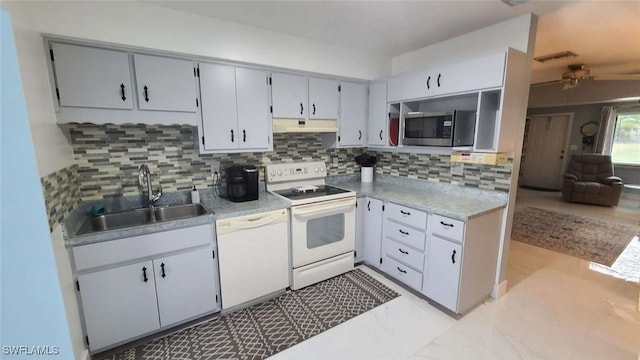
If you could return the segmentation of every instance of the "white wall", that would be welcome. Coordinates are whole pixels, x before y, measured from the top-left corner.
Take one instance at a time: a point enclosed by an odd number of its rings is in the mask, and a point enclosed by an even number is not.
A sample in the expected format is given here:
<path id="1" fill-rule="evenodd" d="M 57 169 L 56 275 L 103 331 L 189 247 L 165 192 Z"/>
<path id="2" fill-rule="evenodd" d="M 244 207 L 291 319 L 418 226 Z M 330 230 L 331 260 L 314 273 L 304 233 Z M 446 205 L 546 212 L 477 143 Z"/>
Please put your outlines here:
<path id="1" fill-rule="evenodd" d="M 537 23 L 537 17 L 531 14 L 527 14 L 469 33 L 416 50 L 392 58 L 392 74 L 394 75 L 424 67 L 440 65 L 454 59 L 461 60 L 500 51 L 504 51 L 509 47 L 532 55 Z"/>
<path id="2" fill-rule="evenodd" d="M 234 60 L 363 79 L 373 79 L 388 75 L 391 62 L 390 58 L 358 52 L 296 37 L 197 15 L 189 14 L 166 8 L 134 1 L 122 2 L 2 2 L 13 18 L 19 59 L 40 174 L 43 176 L 72 164 L 73 158 L 65 137 L 55 124 L 52 98 L 49 86 L 43 44 L 40 34 L 45 33 L 106 42 Z"/>
<path id="3" fill-rule="evenodd" d="M 556 107 L 561 106 L 600 103 L 610 102 L 634 97 L 640 100 L 640 80 L 598 81 L 584 80 L 578 86 L 567 90 L 562 90 L 564 84 L 558 83 L 540 86 L 532 86 L 529 97 L 529 108 Z"/>

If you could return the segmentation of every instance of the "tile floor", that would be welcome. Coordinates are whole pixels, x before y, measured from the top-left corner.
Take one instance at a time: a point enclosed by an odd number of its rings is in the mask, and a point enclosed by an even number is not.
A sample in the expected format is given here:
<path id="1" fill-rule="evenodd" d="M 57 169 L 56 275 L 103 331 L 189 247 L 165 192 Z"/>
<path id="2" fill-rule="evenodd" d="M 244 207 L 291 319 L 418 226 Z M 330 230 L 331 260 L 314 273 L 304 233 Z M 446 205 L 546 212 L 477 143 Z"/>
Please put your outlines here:
<path id="1" fill-rule="evenodd" d="M 639 284 L 590 270 L 590 262 L 514 241 L 511 245 L 508 272 L 509 291 L 500 299 L 487 301 L 459 320 L 453 319 L 371 269 L 362 267 L 367 272 L 402 295 L 395 299 L 272 357 L 277 360 L 298 359 L 534 359 L 640 359 L 640 313 L 638 309 Z M 559 198 L 559 193 L 543 193 L 521 190 L 518 195 L 517 206 L 535 206 L 582 215 L 640 224 L 640 210 L 636 201 L 625 200 L 618 208 L 605 208 L 563 203 Z"/>

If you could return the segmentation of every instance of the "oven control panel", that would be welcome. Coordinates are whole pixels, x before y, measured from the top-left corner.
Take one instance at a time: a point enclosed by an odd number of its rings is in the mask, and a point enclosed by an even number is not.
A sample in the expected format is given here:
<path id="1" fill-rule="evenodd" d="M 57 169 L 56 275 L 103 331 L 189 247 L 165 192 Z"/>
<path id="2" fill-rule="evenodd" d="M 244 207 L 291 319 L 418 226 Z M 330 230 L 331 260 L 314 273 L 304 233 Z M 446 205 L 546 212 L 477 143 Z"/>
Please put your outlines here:
<path id="1" fill-rule="evenodd" d="M 296 180 L 301 180 L 318 178 L 322 178 L 326 177 L 326 166 L 324 162 L 306 162 L 302 163 L 287 163 L 266 165 L 266 182 L 271 183 Z"/>

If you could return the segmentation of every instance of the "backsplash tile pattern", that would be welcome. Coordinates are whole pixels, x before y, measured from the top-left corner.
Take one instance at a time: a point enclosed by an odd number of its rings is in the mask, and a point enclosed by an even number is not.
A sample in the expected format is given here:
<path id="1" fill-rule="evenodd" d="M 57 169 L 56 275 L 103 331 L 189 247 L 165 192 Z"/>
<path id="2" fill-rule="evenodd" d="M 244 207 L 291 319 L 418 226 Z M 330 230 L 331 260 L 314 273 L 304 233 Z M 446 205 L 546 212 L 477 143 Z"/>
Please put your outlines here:
<path id="1" fill-rule="evenodd" d="M 41 178 L 41 182 L 49 223 L 50 231 L 53 231 L 56 225 L 60 223 L 79 203 L 81 199 L 80 188 L 80 184 L 78 176 L 78 165 L 74 165 L 61 169 L 46 176 Z"/>
<path id="2" fill-rule="evenodd" d="M 83 200 L 95 200 L 107 197 L 138 195 L 142 192 L 137 181 L 137 168 L 145 162 L 151 170 L 154 189 L 161 184 L 165 192 L 169 192 L 189 189 L 194 185 L 200 188 L 211 187 L 214 181 L 211 171 L 211 164 L 220 163 L 223 168 L 235 164 L 252 164 L 258 166 L 279 162 L 322 161 L 330 165 L 332 158 L 337 157 L 339 166 L 328 166 L 329 175 L 345 175 L 360 171 L 353 159 L 363 149 L 322 149 L 321 134 L 274 134 L 274 151 L 261 153 L 199 154 L 196 128 L 189 126 L 104 125 L 84 124 L 69 125 L 69 131 L 80 180 L 80 188 Z"/>
<path id="3" fill-rule="evenodd" d="M 508 192 L 510 184 L 513 165 L 513 156 L 509 157 L 507 162 L 495 165 L 465 164 L 463 176 L 451 175 L 450 170 L 450 155 L 440 154 L 418 154 L 383 152 L 377 152 L 378 160 L 375 172 L 389 175 L 400 176 L 437 182 L 450 183 L 485 189 Z"/>

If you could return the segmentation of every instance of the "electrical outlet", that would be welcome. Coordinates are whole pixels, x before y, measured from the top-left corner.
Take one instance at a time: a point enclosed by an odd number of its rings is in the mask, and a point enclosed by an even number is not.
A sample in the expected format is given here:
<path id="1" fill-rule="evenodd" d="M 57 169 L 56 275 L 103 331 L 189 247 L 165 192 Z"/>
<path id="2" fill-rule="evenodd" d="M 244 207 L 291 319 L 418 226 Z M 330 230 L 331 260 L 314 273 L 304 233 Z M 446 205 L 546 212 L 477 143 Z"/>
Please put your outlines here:
<path id="1" fill-rule="evenodd" d="M 451 175 L 463 176 L 464 172 L 464 163 L 453 163 L 452 161 L 451 165 L 450 170 Z"/>
<path id="2" fill-rule="evenodd" d="M 332 166 L 337 167 L 338 165 L 338 157 L 333 157 L 332 160 Z"/>
<path id="3" fill-rule="evenodd" d="M 211 171 L 212 175 L 215 175 L 217 173 L 221 176 L 220 165 L 219 163 L 213 163 L 211 166 Z"/>

